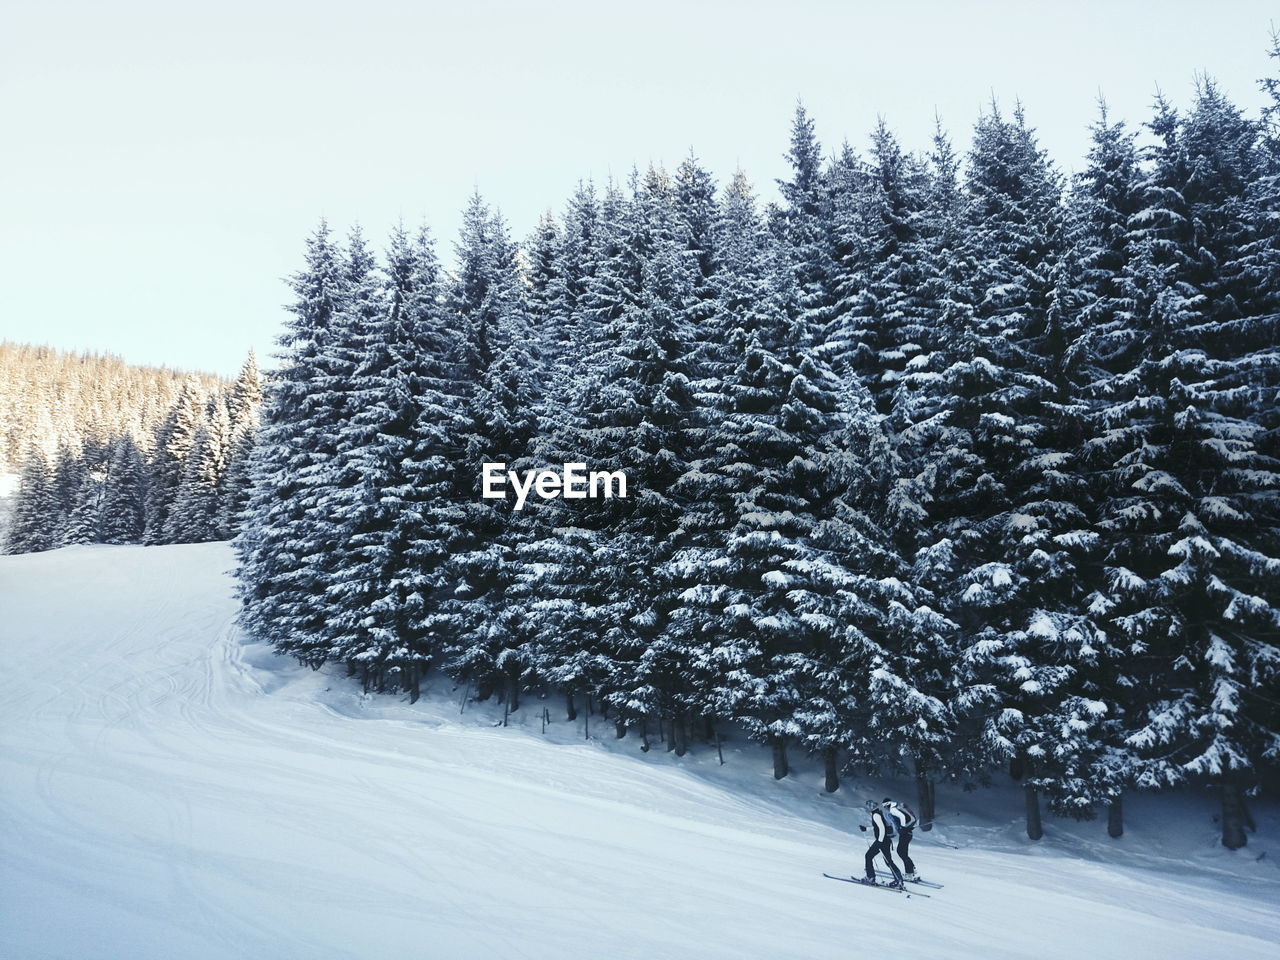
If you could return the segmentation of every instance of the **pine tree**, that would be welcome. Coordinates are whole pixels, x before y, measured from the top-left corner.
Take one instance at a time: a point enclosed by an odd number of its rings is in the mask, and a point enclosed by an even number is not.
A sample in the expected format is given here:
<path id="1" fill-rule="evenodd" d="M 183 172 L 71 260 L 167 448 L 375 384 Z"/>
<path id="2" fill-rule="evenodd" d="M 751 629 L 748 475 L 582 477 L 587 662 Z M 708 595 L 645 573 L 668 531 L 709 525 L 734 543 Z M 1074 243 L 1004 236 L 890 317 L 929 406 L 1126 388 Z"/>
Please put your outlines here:
<path id="1" fill-rule="evenodd" d="M 220 502 L 218 508 L 218 539 L 231 539 L 238 533 L 242 514 L 248 502 L 252 483 L 251 470 L 252 453 L 261 421 L 263 398 L 263 383 L 254 352 L 250 352 L 228 396 L 228 410 L 231 428 L 225 473 L 220 490 Z"/>
<path id="2" fill-rule="evenodd" d="M 440 270 L 426 229 L 411 238 L 400 228 L 391 235 L 379 316 L 367 318 L 353 344 L 361 351 L 351 382 L 354 414 L 339 432 L 336 465 L 341 480 L 327 507 L 341 537 L 331 554 L 327 598 L 331 605 L 327 655 L 359 673 L 366 689 L 405 691 L 416 700 L 421 680 L 442 641 L 434 622 L 449 591 L 445 568 L 457 536 L 461 462 L 456 445 L 467 347 L 454 318 L 442 308 Z"/>
<path id="3" fill-rule="evenodd" d="M 642 572 L 659 568 L 678 514 L 669 487 L 682 471 L 680 453 L 694 403 L 689 387 L 689 359 L 681 323 L 694 292 L 694 269 L 676 213 L 673 183 L 663 171 L 653 169 L 633 176 L 631 198 L 607 193 L 594 254 L 595 269 L 579 300 L 582 357 L 575 378 L 558 402 L 549 405 L 535 456 L 543 463 L 586 462 L 595 470 L 622 471 L 644 496 L 576 503 L 556 502 L 539 523 L 540 534 L 520 547 L 521 561 L 533 563 L 520 592 L 527 597 L 540 588 L 543 596 L 561 603 L 561 613 L 581 615 L 603 636 L 590 645 L 595 654 L 588 671 L 566 637 L 582 637 L 586 625 L 558 622 L 559 636 L 541 630 L 527 639 L 541 650 L 538 672 L 604 701 L 617 712 L 619 724 L 657 722 L 672 709 L 644 676 L 643 653 L 661 631 L 665 616 L 663 584 Z M 585 585 L 557 579 L 564 570 L 591 570 Z M 576 527 L 582 534 L 564 539 L 564 527 Z M 578 686 L 588 674 L 595 684 L 584 690 Z"/>
<path id="4" fill-rule="evenodd" d="M 226 398 L 216 394 L 207 405 L 205 418 L 196 435 L 192 450 L 187 458 L 182 479 L 176 492 L 166 523 L 164 535 L 166 542 L 175 543 L 205 542 L 220 539 L 223 533 L 220 512 L 231 450 L 232 435 L 231 418 Z"/>
<path id="5" fill-rule="evenodd" d="M 19 483 L 3 551 L 8 554 L 37 552 L 50 549 L 55 545 L 53 525 L 55 518 L 55 496 L 52 476 L 47 463 L 38 450 L 32 449 L 25 460 L 19 476 Z"/>
<path id="6" fill-rule="evenodd" d="M 968 180 L 968 229 L 962 242 L 974 273 L 966 291 L 947 295 L 949 336 L 940 351 L 939 375 L 927 385 L 937 415 L 928 524 L 928 540 L 917 557 L 917 581 L 937 597 L 962 634 L 953 706 L 970 733 L 956 763 L 976 769 L 1000 757 L 1023 769 L 1041 756 L 1041 726 L 1049 705 L 1069 673 L 1039 639 L 1044 622 L 1055 623 L 1055 638 L 1088 634 L 1071 619 L 1069 597 L 1073 565 L 1069 543 L 1059 539 L 1087 521 L 1079 506 L 1087 492 L 1063 465 L 1069 454 L 1058 449 L 1048 374 L 1051 294 L 1059 249 L 1060 218 L 1057 181 L 1020 113 L 1007 122 L 993 105 L 976 129 Z M 1034 778 L 1028 781 L 1028 834 L 1037 839 L 1040 831 Z"/>
<path id="7" fill-rule="evenodd" d="M 59 446 L 52 466 L 50 507 L 47 520 L 51 538 L 51 547 L 64 545 L 68 521 L 79 500 L 87 465 L 82 450 L 73 449 L 70 445 L 64 444 Z"/>
<path id="8" fill-rule="evenodd" d="M 811 716 L 815 699 L 832 699 L 827 678 L 840 662 L 840 631 L 835 619 L 807 609 L 813 595 L 824 592 L 816 581 L 839 576 L 817 550 L 815 539 L 819 525 L 842 510 L 840 452 L 831 443 L 842 434 L 840 388 L 834 376 L 804 346 L 781 338 L 770 343 L 757 334 L 743 340 L 742 359 L 730 385 L 736 404 L 722 427 L 721 460 L 716 469 L 736 480 L 732 496 L 733 524 L 722 547 L 723 559 L 704 573 L 708 581 L 684 594 L 688 603 L 711 606 L 706 615 L 720 623 L 702 631 L 718 640 L 712 651 L 718 669 L 706 682 L 710 713 L 737 719 L 774 750 L 776 778 L 787 775 L 786 744 L 818 734 Z M 809 745 L 831 746 L 820 738 Z"/>
<path id="9" fill-rule="evenodd" d="M 531 362 L 527 354 L 514 343 L 491 365 L 479 383 L 458 431 L 461 461 L 474 477 L 463 484 L 458 539 L 449 562 L 449 577 L 458 584 L 436 628 L 443 638 L 444 668 L 456 679 L 475 685 L 482 699 L 493 689 L 503 689 L 507 710 L 516 709 L 521 688 L 541 679 L 543 664 L 535 655 L 536 635 L 512 598 L 522 570 L 517 558 L 519 547 L 534 536 L 536 510 L 529 505 L 517 513 L 509 500 L 488 501 L 481 498 L 480 467 L 486 463 L 503 463 L 509 471 L 535 468 L 531 450 L 537 422 L 529 382 Z"/>
<path id="10" fill-rule="evenodd" d="M 852 695 L 844 643 L 848 639 L 823 598 L 844 574 L 822 549 L 822 524 L 845 508 L 841 440 L 848 414 L 837 379 L 814 352 L 802 326 L 791 319 L 799 299 L 785 258 L 756 221 L 748 188 L 740 178 L 729 189 L 721 212 L 717 315 L 723 319 L 722 335 L 731 346 L 707 415 L 707 436 L 692 447 L 701 454 L 674 486 L 689 508 L 666 570 L 676 602 L 662 652 L 666 666 L 663 682 L 683 681 L 688 701 L 710 717 L 738 720 L 775 751 L 775 777 L 787 774 L 786 744 L 796 740 L 825 753 L 840 742 Z"/>
<path id="11" fill-rule="evenodd" d="M 70 510 L 60 530 L 57 546 L 71 546 L 101 542 L 103 484 L 99 471 L 85 467 L 80 472 L 80 482 L 75 492 Z"/>
<path id="12" fill-rule="evenodd" d="M 559 234 L 559 245 L 554 264 L 554 278 L 547 286 L 547 303 L 540 314 L 536 304 L 531 305 L 530 322 L 542 335 L 540 339 L 547 353 L 548 385 L 541 392 L 545 395 L 555 394 L 554 385 L 566 383 L 573 375 L 583 337 L 583 299 L 593 281 L 598 265 L 600 233 L 600 207 L 594 186 L 589 183 L 581 183 L 571 198 L 563 215 L 563 227 Z"/>
<path id="13" fill-rule="evenodd" d="M 452 598 L 433 607 L 424 622 L 437 639 L 449 673 L 469 684 L 476 683 L 482 697 L 501 685 L 509 709 L 518 696 L 521 665 L 509 627 L 512 622 L 500 609 L 507 585 L 511 534 L 503 510 L 481 499 L 480 469 L 483 462 L 505 462 L 511 468 L 526 455 L 533 427 L 528 419 L 537 400 L 528 387 L 542 351 L 559 352 L 565 289 L 558 253 L 558 234 L 549 218 L 543 221 L 533 247 L 534 260 L 529 265 L 527 294 L 522 297 L 516 250 L 499 215 L 489 210 L 477 193 L 468 205 L 457 245 L 458 270 L 449 286 L 448 305 L 464 334 L 457 406 L 447 439 L 457 464 L 449 507 L 450 545 L 439 566 L 440 577 L 457 585 Z"/>
<path id="14" fill-rule="evenodd" d="M 1161 101 L 1151 127 L 1159 139 L 1143 189 L 1145 204 L 1129 221 L 1134 249 L 1127 267 L 1133 346 L 1121 368 L 1099 385 L 1108 402 L 1099 411 L 1100 434 L 1093 442 L 1097 458 L 1108 464 L 1102 528 L 1109 545 L 1107 565 L 1111 606 L 1106 621 L 1116 641 L 1144 655 L 1137 681 L 1146 692 L 1126 744 L 1140 755 L 1135 781 L 1141 787 L 1156 787 L 1198 776 L 1216 779 L 1223 789 L 1223 845 L 1244 846 L 1240 791 L 1261 767 L 1274 763 L 1278 742 L 1268 693 L 1257 699 L 1251 693 L 1277 688 L 1275 645 L 1280 599 L 1275 592 L 1280 551 L 1276 538 L 1279 469 L 1263 424 L 1275 396 L 1251 386 L 1261 370 L 1274 369 L 1276 353 L 1269 326 L 1240 316 L 1240 303 L 1248 301 L 1247 287 L 1230 267 L 1249 245 L 1245 203 L 1256 172 L 1251 146 L 1256 129 L 1207 81 L 1186 118 Z"/>
<path id="15" fill-rule="evenodd" d="M 845 232 L 853 234 L 844 244 L 848 251 L 842 262 L 841 300 L 845 303 L 827 336 L 835 364 L 858 375 L 871 391 L 880 412 L 889 412 L 894 387 L 908 364 L 929 345 L 920 324 L 925 317 L 921 294 L 925 286 L 926 250 L 920 235 L 925 225 L 926 173 L 919 161 L 903 153 L 891 131 L 881 122 L 873 136 L 872 160 L 865 183 L 846 204 L 853 208 L 843 219 Z"/>
<path id="16" fill-rule="evenodd" d="M 512 339 L 523 335 L 523 318 L 519 315 L 522 302 L 516 245 L 510 240 L 502 216 L 490 209 L 477 191 L 464 210 L 460 236 L 455 246 L 457 269 L 447 290 L 448 304 L 461 323 L 466 336 L 467 348 L 466 364 L 473 381 L 479 378 Z"/>
<path id="17" fill-rule="evenodd" d="M 132 544 L 141 542 L 144 530 L 145 510 L 145 468 L 142 456 L 131 436 L 126 434 L 117 440 L 113 447 L 105 481 L 102 500 L 102 542 L 110 544 Z"/>
<path id="18" fill-rule="evenodd" d="M 835 251 L 833 247 L 833 208 L 830 187 L 823 174 L 820 144 L 816 138 L 814 124 L 802 105 L 798 104 L 792 126 L 791 147 L 786 157 L 792 168 L 791 179 L 777 182 L 786 206 L 777 215 L 777 228 L 790 247 L 799 307 L 799 319 L 811 330 L 824 330 L 831 325 L 838 285 Z"/>
<path id="19" fill-rule="evenodd" d="M 562 261 L 563 238 L 553 215 L 549 211 L 540 218 L 532 238 L 526 245 L 525 279 L 527 286 L 525 297 L 525 308 L 531 327 L 541 341 L 545 342 L 551 355 L 558 355 L 561 344 L 562 327 L 567 309 L 567 293 Z"/>
<path id="20" fill-rule="evenodd" d="M 149 544 L 166 543 L 171 532 L 169 517 L 186 469 L 187 461 L 196 442 L 206 400 L 202 386 L 195 377 L 187 377 L 163 425 L 156 434 L 155 449 L 151 464 L 151 481 L 148 485 L 145 542 Z"/>
<path id="21" fill-rule="evenodd" d="M 679 526 L 672 537 L 672 548 L 661 572 L 675 601 L 666 628 L 647 654 L 649 672 L 661 676 L 684 714 L 704 716 L 709 723 L 734 719 L 722 695 L 726 683 L 724 653 L 736 638 L 717 600 L 724 594 L 721 582 L 724 553 L 737 521 L 745 476 L 735 464 L 739 453 L 726 440 L 723 422 L 734 413 L 739 401 L 741 366 L 751 338 L 773 338 L 786 315 L 790 265 L 781 244 L 773 239 L 756 210 L 753 191 L 740 170 L 721 197 L 710 245 L 715 251 L 716 268 L 711 278 L 716 300 L 705 312 L 697 380 L 693 382 L 701 418 L 687 445 L 688 469 L 672 483 L 671 493 L 680 507 Z"/>
<path id="22" fill-rule="evenodd" d="M 1244 216 L 1248 223 L 1249 232 L 1240 256 L 1230 269 L 1242 287 L 1241 308 L 1245 315 L 1251 317 L 1256 329 L 1275 342 L 1280 336 L 1275 333 L 1276 318 L 1280 315 L 1280 77 L 1272 76 L 1258 82 L 1270 101 L 1263 109 L 1258 129 L 1258 142 L 1252 156 L 1256 168 L 1246 187 Z M 1276 67 L 1280 69 L 1280 32 L 1272 31 L 1269 54 Z M 1258 371 L 1263 375 L 1261 385 L 1273 391 L 1280 390 L 1274 377 L 1265 377 L 1266 371 Z M 1267 420 L 1269 430 L 1280 426 L 1280 417 Z"/>
<path id="23" fill-rule="evenodd" d="M 853 375 L 863 378 L 881 419 L 883 449 L 875 457 L 877 477 L 871 478 L 876 504 L 864 504 L 879 526 L 898 572 L 884 578 L 884 584 L 902 592 L 888 603 L 894 626 L 886 646 L 907 708 L 887 711 L 886 723 L 897 723 L 903 753 L 890 766 L 906 766 L 916 777 L 920 815 L 926 822 L 934 816 L 934 784 L 943 771 L 955 768 L 955 668 L 959 629 L 936 590 L 935 565 L 951 555 L 945 514 L 934 497 L 965 437 L 952 425 L 954 399 L 950 391 L 957 357 L 951 348 L 957 327 L 962 330 L 973 314 L 974 248 L 969 239 L 968 205 L 959 181 L 959 161 L 940 123 L 918 182 L 892 140 L 880 135 L 873 142 L 878 172 L 867 186 L 869 235 L 890 257 L 869 271 L 868 286 L 848 325 L 853 329 L 866 316 L 865 337 L 876 352 L 861 347 L 846 355 Z M 886 761 L 873 753 L 866 763 Z M 904 219 L 902 211 L 916 208 L 920 209 Z"/>
<path id="24" fill-rule="evenodd" d="M 323 221 L 307 242 L 306 265 L 291 281 L 297 297 L 291 309 L 294 316 L 281 340 L 282 362 L 269 386 L 263 425 L 252 468 L 253 484 L 243 528 L 236 540 L 243 624 L 251 634 L 270 640 L 280 650 L 318 668 L 329 653 L 325 637 L 332 612 L 324 596 L 328 583 L 323 567 L 327 552 L 340 534 L 323 511 L 323 498 L 335 479 L 332 470 L 338 427 L 352 413 L 346 391 L 350 381 L 350 361 L 340 320 L 349 299 L 348 262 Z"/>
<path id="25" fill-rule="evenodd" d="M 1073 183 L 1065 232 L 1067 248 L 1058 271 L 1049 318 L 1062 350 L 1051 351 L 1062 359 L 1047 369 L 1056 389 L 1046 407 L 1059 413 L 1054 440 L 1063 451 L 1053 474 L 1082 484 L 1075 502 L 1088 515 L 1089 525 L 1054 537 L 1075 555 L 1069 576 L 1075 587 L 1064 591 L 1073 607 L 1090 615 L 1069 628 L 1063 644 L 1062 618 L 1036 621 L 1035 636 L 1060 646 L 1057 656 L 1071 671 L 1041 726 L 1041 782 L 1055 811 L 1074 817 L 1092 816 L 1096 805 L 1106 804 L 1111 836 L 1123 833 L 1121 793 L 1132 784 L 1132 757 L 1124 739 L 1136 688 L 1132 660 L 1126 648 L 1098 626 L 1109 604 L 1103 566 L 1107 543 L 1099 534 L 1096 509 L 1106 492 L 1099 486 L 1093 438 L 1107 378 L 1123 367 L 1136 342 L 1130 329 L 1131 309 L 1125 278 L 1132 249 L 1128 222 L 1144 206 L 1139 183 L 1139 159 L 1133 136 L 1122 123 L 1111 123 L 1105 104 L 1100 102 L 1100 118 L 1093 126 L 1089 162 Z M 1075 655 L 1062 658 L 1075 645 Z"/>
<path id="26" fill-rule="evenodd" d="M 259 419 L 261 406 L 263 399 L 263 380 L 257 364 L 256 354 L 251 350 L 242 366 L 238 375 L 227 396 L 227 405 L 233 431 L 238 433 L 247 428 L 255 429 Z"/>
<path id="27" fill-rule="evenodd" d="M 701 302 L 714 298 L 714 287 L 710 282 L 718 268 L 715 239 L 718 210 L 715 197 L 716 187 L 713 179 L 691 153 L 679 166 L 674 179 L 672 201 L 679 232 L 683 237 L 687 255 L 694 260 L 696 268 L 694 297 Z"/>

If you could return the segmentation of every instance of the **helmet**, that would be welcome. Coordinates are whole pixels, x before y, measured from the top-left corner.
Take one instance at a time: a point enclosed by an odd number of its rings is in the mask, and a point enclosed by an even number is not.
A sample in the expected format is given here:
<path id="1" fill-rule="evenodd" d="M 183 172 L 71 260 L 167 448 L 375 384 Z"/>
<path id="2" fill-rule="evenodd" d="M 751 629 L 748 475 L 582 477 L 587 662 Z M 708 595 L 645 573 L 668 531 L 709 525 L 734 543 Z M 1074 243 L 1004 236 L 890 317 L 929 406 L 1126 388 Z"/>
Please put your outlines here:
<path id="1" fill-rule="evenodd" d="M 879 805 L 876 801 L 872 799 L 865 800 L 864 806 L 867 811 L 874 811 L 878 809 Z"/>

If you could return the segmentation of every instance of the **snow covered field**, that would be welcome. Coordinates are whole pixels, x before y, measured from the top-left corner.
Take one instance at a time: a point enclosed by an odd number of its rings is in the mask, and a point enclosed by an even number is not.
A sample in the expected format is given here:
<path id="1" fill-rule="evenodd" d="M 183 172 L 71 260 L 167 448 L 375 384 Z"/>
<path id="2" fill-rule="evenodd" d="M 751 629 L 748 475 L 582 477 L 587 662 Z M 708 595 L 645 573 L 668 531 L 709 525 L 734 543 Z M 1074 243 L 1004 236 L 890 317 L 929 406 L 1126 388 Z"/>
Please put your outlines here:
<path id="1" fill-rule="evenodd" d="M 488 704 L 459 709 L 459 694 L 437 678 L 418 705 L 365 696 L 338 671 L 307 672 L 236 632 L 226 544 L 167 547 L 79 547 L 0 560 L 0 958 L 184 958 L 771 958 L 1274 957 L 1280 954 L 1280 818 L 1273 807 L 1257 809 L 1260 831 L 1236 854 L 1218 847 L 1211 797 L 1132 798 L 1126 837 L 1108 841 L 1103 824 L 1048 821 L 1045 841 L 1025 841 L 1016 790 L 938 791 L 944 826 L 914 845 L 921 873 L 946 885 L 926 900 L 825 881 L 820 873 L 859 871 L 865 843 L 854 807 L 898 784 L 851 782 L 829 797 L 811 767 L 778 784 L 756 746 L 730 742 L 721 768 L 712 749 L 698 745 L 681 761 L 657 748 L 645 755 L 600 723 L 589 742 L 551 700 L 552 726 L 540 735 L 542 701 L 531 697 L 504 730 Z"/>

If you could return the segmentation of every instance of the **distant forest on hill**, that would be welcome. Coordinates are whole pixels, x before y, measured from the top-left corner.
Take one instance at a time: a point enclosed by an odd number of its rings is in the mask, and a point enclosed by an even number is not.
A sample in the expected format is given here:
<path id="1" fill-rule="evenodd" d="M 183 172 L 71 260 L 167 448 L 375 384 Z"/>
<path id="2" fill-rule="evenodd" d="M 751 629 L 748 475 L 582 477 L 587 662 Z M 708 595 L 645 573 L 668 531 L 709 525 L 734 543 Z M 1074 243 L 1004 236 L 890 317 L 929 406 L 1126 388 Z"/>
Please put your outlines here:
<path id="1" fill-rule="evenodd" d="M 250 356 L 235 383 L 210 375 L 131 365 L 112 355 L 61 352 L 46 347 L 0 342 L 0 466 L 21 476 L 3 539 L 5 553 L 29 552 L 78 543 L 158 543 L 226 539 L 234 534 L 247 490 L 247 460 L 257 427 L 262 388 L 254 357 Z"/>
<path id="2" fill-rule="evenodd" d="M 189 379 L 208 394 L 227 385 L 217 376 L 130 364 L 111 354 L 60 351 L 49 347 L 4 341 L 0 343 L 0 465 L 15 473 L 30 452 L 35 451 L 52 460 L 60 447 L 81 448 L 86 441 L 131 434 L 145 450 Z"/>

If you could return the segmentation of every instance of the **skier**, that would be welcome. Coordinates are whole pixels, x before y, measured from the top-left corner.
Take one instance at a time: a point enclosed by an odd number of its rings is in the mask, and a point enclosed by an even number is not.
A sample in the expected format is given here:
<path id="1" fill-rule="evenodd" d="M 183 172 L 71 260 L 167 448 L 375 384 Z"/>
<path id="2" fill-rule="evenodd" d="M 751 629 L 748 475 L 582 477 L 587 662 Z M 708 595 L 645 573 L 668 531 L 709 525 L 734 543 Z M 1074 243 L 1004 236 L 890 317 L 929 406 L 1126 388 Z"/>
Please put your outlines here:
<path id="1" fill-rule="evenodd" d="M 886 796 L 881 807 L 894 826 L 897 838 L 896 851 L 903 864 L 905 879 L 913 881 L 918 879 L 913 861 L 909 854 L 909 846 L 913 837 L 913 831 L 918 822 L 918 818 L 905 803 L 899 803 Z"/>
<path id="2" fill-rule="evenodd" d="M 873 800 L 867 800 L 864 805 L 870 816 L 873 835 L 873 841 L 866 854 L 865 861 L 865 877 L 863 883 L 876 884 L 874 859 L 877 854 L 882 855 L 895 879 L 887 885 L 899 888 L 903 886 L 903 877 L 892 857 L 891 840 L 894 834 L 896 824 L 892 817 L 887 816 L 880 804 Z M 867 829 L 866 825 L 859 825 L 864 833 Z"/>

